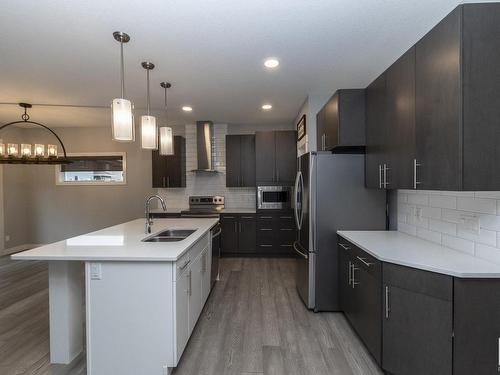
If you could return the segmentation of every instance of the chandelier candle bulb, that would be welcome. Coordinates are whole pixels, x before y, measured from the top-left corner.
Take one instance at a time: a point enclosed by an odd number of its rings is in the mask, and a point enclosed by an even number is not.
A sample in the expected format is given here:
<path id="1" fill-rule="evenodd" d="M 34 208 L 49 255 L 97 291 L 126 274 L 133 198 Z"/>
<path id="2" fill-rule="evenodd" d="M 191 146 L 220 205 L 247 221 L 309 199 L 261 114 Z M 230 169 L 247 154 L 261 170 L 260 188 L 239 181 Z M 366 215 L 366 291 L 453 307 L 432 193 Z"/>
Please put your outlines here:
<path id="1" fill-rule="evenodd" d="M 32 153 L 32 145 L 30 144 L 21 144 L 21 156 L 25 158 L 31 157 Z"/>
<path id="2" fill-rule="evenodd" d="M 58 146 L 49 144 L 50 145 L 47 145 L 48 156 L 51 157 L 57 157 L 57 147 Z"/>
<path id="3" fill-rule="evenodd" d="M 18 144 L 13 144 L 9 143 L 7 147 L 8 156 L 14 157 L 18 156 L 19 152 L 19 148 Z"/>
<path id="4" fill-rule="evenodd" d="M 40 158 L 45 156 L 45 145 L 41 144 L 35 144 L 34 151 L 35 157 Z"/>

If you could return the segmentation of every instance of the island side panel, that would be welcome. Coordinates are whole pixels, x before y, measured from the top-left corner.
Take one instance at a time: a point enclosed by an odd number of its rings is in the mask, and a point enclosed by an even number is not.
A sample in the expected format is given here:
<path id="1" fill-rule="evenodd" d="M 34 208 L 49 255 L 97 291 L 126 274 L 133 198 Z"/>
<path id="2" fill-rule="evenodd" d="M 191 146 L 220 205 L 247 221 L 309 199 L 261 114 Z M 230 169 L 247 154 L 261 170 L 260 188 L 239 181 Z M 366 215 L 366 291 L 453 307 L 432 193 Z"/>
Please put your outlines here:
<path id="1" fill-rule="evenodd" d="M 173 367 L 174 355 L 173 276 L 173 264 L 169 262 L 86 262 L 85 272 L 86 288 L 87 342 L 87 369 L 88 375 L 118 374 L 123 375 L 150 374 L 165 374 L 168 367 Z"/>
<path id="2" fill-rule="evenodd" d="M 50 327 L 50 362 L 56 364 L 69 364 L 82 352 L 83 348 L 83 271 L 83 263 L 74 261 L 49 261 L 49 305 Z"/>

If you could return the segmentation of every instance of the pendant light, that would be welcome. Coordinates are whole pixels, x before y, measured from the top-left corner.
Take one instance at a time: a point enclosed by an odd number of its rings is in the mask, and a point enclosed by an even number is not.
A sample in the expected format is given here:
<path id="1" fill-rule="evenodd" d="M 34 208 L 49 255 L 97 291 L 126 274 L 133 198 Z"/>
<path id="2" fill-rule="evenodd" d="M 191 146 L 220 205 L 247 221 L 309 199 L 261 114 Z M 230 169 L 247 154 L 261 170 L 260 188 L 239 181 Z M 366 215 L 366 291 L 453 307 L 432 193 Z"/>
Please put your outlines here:
<path id="1" fill-rule="evenodd" d="M 147 75 L 147 115 L 141 116 L 141 141 L 143 149 L 149 149 L 154 150 L 158 149 L 158 133 L 156 123 L 156 118 L 150 115 L 150 81 L 149 74 L 150 70 L 154 69 L 154 64 L 150 62 L 142 62 L 142 68 L 146 69 Z"/>
<path id="2" fill-rule="evenodd" d="M 112 136 L 113 140 L 121 142 L 133 142 L 135 139 L 135 128 L 133 112 L 133 103 L 129 100 L 125 99 L 124 67 L 123 48 L 123 44 L 129 42 L 130 38 L 126 33 L 117 31 L 113 33 L 114 39 L 120 43 L 121 69 L 121 97 L 113 100 L 111 105 L 112 111 Z"/>
<path id="3" fill-rule="evenodd" d="M 174 155 L 173 139 L 173 135 L 172 128 L 167 126 L 163 126 L 159 128 L 159 155 Z M 167 99 L 167 89 L 171 87 L 171 84 L 167 82 L 161 82 L 160 85 L 164 89 L 165 109 L 165 122 L 168 126 L 168 120 Z"/>

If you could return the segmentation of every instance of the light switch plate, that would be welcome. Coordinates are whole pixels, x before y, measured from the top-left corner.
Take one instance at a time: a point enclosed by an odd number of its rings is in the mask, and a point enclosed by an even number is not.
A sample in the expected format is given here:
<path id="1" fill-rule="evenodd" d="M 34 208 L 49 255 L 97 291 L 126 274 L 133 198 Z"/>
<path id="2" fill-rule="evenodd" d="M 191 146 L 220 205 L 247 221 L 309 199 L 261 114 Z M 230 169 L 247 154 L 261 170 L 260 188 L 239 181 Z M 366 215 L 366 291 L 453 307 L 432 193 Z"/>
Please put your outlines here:
<path id="1" fill-rule="evenodd" d="M 91 263 L 90 266 L 90 276 L 91 280 L 101 280 L 102 278 L 102 267 L 101 263 Z"/>

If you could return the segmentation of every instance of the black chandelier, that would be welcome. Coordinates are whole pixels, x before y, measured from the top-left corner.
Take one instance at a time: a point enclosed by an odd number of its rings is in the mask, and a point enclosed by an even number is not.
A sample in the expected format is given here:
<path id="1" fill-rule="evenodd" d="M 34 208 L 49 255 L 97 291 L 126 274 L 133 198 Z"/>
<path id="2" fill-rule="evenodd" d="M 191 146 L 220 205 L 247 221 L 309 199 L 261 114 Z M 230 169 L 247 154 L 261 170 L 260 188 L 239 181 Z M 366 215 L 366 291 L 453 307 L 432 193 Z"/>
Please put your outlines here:
<path id="1" fill-rule="evenodd" d="M 42 127 L 54 135 L 61 147 L 63 154 L 60 158 L 58 154 L 57 145 L 49 144 L 25 144 L 9 143 L 5 144 L 0 141 L 0 164 L 68 164 L 72 162 L 67 157 L 65 146 L 59 136 L 50 128 L 38 122 L 30 121 L 30 117 L 27 112 L 27 108 L 32 108 L 32 105 L 27 103 L 19 103 L 20 107 L 24 108 L 24 113 L 21 117 L 22 121 L 14 121 L 1 126 L 0 131 L 10 126 L 18 124 L 30 124 Z"/>

